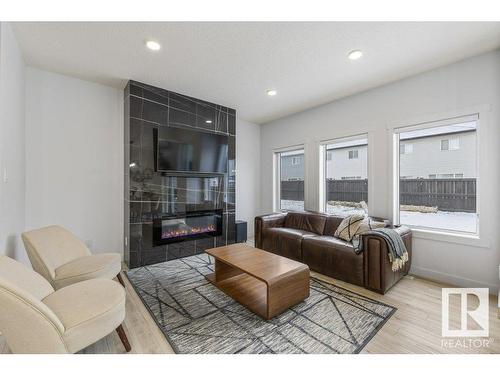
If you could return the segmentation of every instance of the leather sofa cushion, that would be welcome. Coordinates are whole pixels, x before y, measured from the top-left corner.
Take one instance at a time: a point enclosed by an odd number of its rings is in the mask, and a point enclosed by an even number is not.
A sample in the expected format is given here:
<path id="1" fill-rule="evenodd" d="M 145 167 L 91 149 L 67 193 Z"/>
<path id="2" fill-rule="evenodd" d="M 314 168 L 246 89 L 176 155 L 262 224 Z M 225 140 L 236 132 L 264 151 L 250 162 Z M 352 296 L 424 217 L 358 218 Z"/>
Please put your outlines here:
<path id="1" fill-rule="evenodd" d="M 285 227 L 295 229 L 306 231 L 321 235 L 324 231 L 326 221 L 328 216 L 320 213 L 310 212 L 289 212 L 286 217 L 284 225 Z"/>
<path id="2" fill-rule="evenodd" d="M 327 219 L 326 221 L 324 230 L 322 234 L 326 236 L 334 236 L 336 230 L 342 221 L 345 217 L 345 216 L 334 215 L 330 215 Z"/>
<path id="3" fill-rule="evenodd" d="M 299 261 L 302 261 L 302 239 L 308 237 L 315 236 L 315 234 L 304 230 L 288 228 L 270 228 L 265 230 L 262 246 L 263 249 L 288 258 Z"/>
<path id="4" fill-rule="evenodd" d="M 311 270 L 357 285 L 363 286 L 363 255 L 355 253 L 353 246 L 346 242 L 336 238 L 328 236 L 316 236 L 312 237 L 305 237 L 302 242 L 303 262 L 309 265 Z"/>

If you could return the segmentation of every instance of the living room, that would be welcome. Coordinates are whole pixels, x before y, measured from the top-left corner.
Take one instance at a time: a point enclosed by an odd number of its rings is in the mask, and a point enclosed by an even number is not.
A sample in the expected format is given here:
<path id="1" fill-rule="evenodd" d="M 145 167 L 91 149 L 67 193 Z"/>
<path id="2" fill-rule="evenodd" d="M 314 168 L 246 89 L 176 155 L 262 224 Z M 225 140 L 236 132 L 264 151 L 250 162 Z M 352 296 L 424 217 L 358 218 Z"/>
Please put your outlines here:
<path id="1" fill-rule="evenodd" d="M 187 354 L 190 359 L 199 354 L 281 354 L 355 354 L 499 354 L 500 323 L 498 304 L 500 258 L 496 185 L 499 181 L 500 21 L 459 16 L 455 22 L 441 15 L 429 22 L 421 16 L 411 23 L 405 15 L 373 21 L 291 19 L 254 17 L 248 23 L 235 16 L 190 19 L 212 22 L 107 17 L 96 22 L 87 16 L 78 20 L 64 13 L 56 23 L 22 13 L 3 19 L 0 23 L 0 198 L 0 354 L 80 353 L 85 354 Z M 254 366 L 256 356 L 242 356 Z"/>

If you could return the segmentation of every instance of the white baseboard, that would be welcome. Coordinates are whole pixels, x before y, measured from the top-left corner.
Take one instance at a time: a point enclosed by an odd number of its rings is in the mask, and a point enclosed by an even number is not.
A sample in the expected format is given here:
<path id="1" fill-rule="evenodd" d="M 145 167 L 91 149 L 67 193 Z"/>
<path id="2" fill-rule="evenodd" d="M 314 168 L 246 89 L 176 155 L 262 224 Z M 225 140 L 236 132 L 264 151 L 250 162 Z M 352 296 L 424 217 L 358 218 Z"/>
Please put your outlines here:
<path id="1" fill-rule="evenodd" d="M 412 266 L 410 270 L 410 274 L 421 277 L 426 278 L 431 280 L 448 284 L 459 287 L 471 287 L 490 288 L 490 294 L 494 294 L 498 293 L 499 286 L 494 284 L 488 283 L 482 281 L 465 278 L 429 269 L 416 266 Z"/>

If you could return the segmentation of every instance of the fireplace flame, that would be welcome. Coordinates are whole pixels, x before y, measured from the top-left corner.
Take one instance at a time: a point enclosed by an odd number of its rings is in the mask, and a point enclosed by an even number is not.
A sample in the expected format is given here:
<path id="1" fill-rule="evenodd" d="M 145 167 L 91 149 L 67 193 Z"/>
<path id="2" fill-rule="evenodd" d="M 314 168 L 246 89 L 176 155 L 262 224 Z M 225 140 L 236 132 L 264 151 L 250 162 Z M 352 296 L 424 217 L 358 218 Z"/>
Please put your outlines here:
<path id="1" fill-rule="evenodd" d="M 180 229 L 175 229 L 167 230 L 162 232 L 162 239 L 178 237 L 187 236 L 187 235 L 205 233 L 212 232 L 216 231 L 216 228 L 214 224 L 208 224 L 210 225 L 199 227 L 191 227 Z"/>

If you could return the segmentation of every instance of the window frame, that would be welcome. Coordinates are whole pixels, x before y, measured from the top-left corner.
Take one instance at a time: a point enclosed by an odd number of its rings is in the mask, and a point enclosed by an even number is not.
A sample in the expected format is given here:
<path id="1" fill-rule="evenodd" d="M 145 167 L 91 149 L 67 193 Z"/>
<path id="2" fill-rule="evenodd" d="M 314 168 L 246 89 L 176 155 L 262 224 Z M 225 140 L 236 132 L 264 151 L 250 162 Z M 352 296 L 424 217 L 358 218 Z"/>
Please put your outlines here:
<path id="1" fill-rule="evenodd" d="M 449 151 L 455 151 L 460 150 L 460 138 L 458 135 L 457 137 L 453 137 L 449 139 Z M 456 146 L 457 147 L 453 146 L 455 142 L 453 141 L 456 141 Z"/>
<path id="2" fill-rule="evenodd" d="M 460 150 L 460 144 L 459 137 L 449 137 L 451 138 L 441 139 L 440 142 L 440 151 L 444 151 L 448 152 L 449 151 L 455 151 Z M 443 141 L 446 141 L 447 143 L 447 148 L 445 149 L 443 149 Z M 452 149 L 452 141 L 456 141 L 456 147 L 453 147 Z"/>
<path id="3" fill-rule="evenodd" d="M 318 176 L 319 180 L 318 209 L 321 212 L 326 213 L 326 186 L 327 166 L 327 162 L 333 160 L 333 155 L 331 160 L 327 160 L 327 146 L 338 141 L 345 141 L 362 139 L 366 139 L 367 145 L 367 177 L 368 185 L 367 196 L 368 200 L 367 204 L 368 208 L 368 216 L 370 213 L 370 174 L 371 176 L 370 170 L 371 166 L 370 157 L 371 148 L 370 147 L 370 132 L 365 132 L 352 135 L 342 136 L 331 138 L 318 142 L 319 164 L 318 162 L 319 172 Z M 358 161 L 359 159 L 359 149 L 358 152 Z M 352 158 L 347 160 L 353 160 Z"/>
<path id="4" fill-rule="evenodd" d="M 444 139 L 441 139 L 440 142 L 440 151 L 450 151 L 450 139 L 448 138 Z M 446 142 L 446 148 L 443 148 L 443 142 Z"/>
<path id="5" fill-rule="evenodd" d="M 392 215 L 393 223 L 410 227 L 418 236 L 416 237 L 436 239 L 448 238 L 445 241 L 456 243 L 463 243 L 456 240 L 469 239 L 474 243 L 480 240 L 482 245 L 487 246 L 485 241 L 481 240 L 480 209 L 481 195 L 480 182 L 481 172 L 480 167 L 482 158 L 480 150 L 481 128 L 481 122 L 486 117 L 485 112 L 490 110 L 485 107 L 481 107 L 464 112 L 440 116 L 434 116 L 421 122 L 416 122 L 412 125 L 403 125 L 388 127 L 391 132 L 393 156 L 392 161 Z M 421 130 L 459 123 L 467 121 L 476 121 L 476 158 L 475 162 L 476 166 L 476 232 L 471 232 L 439 228 L 427 227 L 400 223 L 400 196 L 399 189 L 400 167 L 400 148 L 399 134 L 405 132 L 416 130 Z M 440 142 L 440 151 L 451 151 L 453 150 L 441 150 L 441 139 Z M 449 147 L 451 138 L 447 138 Z"/>
<path id="6" fill-rule="evenodd" d="M 299 151 L 303 151 L 304 159 L 303 167 L 304 169 L 304 210 L 306 210 L 307 187 L 306 154 L 306 149 L 305 144 L 297 144 L 299 145 L 289 146 L 273 149 L 273 154 L 273 212 L 282 212 L 284 211 L 281 207 L 281 154 L 287 152 Z"/>

